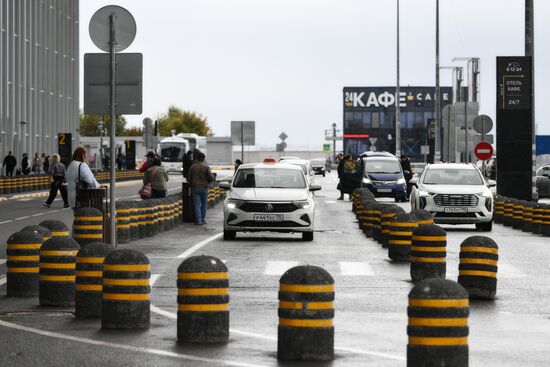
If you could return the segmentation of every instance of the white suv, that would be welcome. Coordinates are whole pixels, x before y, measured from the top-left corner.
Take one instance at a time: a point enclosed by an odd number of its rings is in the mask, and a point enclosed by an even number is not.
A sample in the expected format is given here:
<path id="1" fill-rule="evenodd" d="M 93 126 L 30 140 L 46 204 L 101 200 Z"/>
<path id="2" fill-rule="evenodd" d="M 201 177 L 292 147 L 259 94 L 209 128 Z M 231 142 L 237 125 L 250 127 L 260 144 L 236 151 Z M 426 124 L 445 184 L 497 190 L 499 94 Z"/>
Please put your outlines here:
<path id="1" fill-rule="evenodd" d="M 224 205 L 224 240 L 235 239 L 237 232 L 257 232 L 261 231 L 282 232 L 301 232 L 304 241 L 313 241 L 315 202 L 311 191 L 321 190 L 321 186 L 310 184 L 301 167 L 284 163 L 272 164 L 254 163 L 256 164 L 244 164 L 239 167 L 231 184 L 219 184 L 224 188 L 229 190 Z"/>
<path id="2" fill-rule="evenodd" d="M 494 181 L 487 184 L 478 168 L 472 164 L 456 164 L 428 164 L 418 180 L 410 180 L 414 187 L 410 199 L 412 209 L 425 209 L 433 214 L 435 223 L 448 224 L 475 224 L 478 230 L 491 231 L 492 227 L 493 207 L 493 195 L 489 188 L 494 185 Z"/>

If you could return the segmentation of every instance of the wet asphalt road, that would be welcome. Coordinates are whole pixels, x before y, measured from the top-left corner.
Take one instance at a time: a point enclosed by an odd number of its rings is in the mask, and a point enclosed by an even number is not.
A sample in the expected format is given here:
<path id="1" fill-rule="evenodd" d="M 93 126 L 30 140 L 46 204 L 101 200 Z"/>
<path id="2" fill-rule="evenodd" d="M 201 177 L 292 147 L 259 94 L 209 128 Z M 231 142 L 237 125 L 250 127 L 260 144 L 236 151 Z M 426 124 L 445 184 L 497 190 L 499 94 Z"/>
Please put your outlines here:
<path id="1" fill-rule="evenodd" d="M 54 309 L 37 307 L 37 299 L 7 299 L 4 285 L 0 287 L 0 366 L 210 366 L 214 365 L 257 366 L 300 365 L 319 366 L 315 363 L 283 364 L 276 361 L 277 309 L 278 280 L 284 271 L 297 264 L 319 265 L 330 272 L 336 280 L 335 323 L 336 360 L 328 365 L 341 366 L 404 366 L 406 354 L 407 296 L 411 288 L 408 265 L 388 262 L 387 252 L 378 244 L 366 238 L 358 228 L 349 202 L 337 201 L 336 176 L 316 177 L 324 189 L 317 194 L 316 231 L 314 242 L 302 242 L 298 235 L 274 234 L 240 234 L 236 241 L 224 242 L 219 236 L 222 229 L 222 214 L 220 205 L 208 212 L 208 226 L 183 225 L 150 239 L 136 241 L 119 247 L 137 249 L 147 254 L 152 262 L 153 281 L 151 329 L 143 332 L 108 332 L 100 330 L 100 321 L 75 321 L 71 309 Z M 495 225 L 489 236 L 499 244 L 500 250 L 497 299 L 492 302 L 471 302 L 470 331 L 470 366 L 548 366 L 550 360 L 550 240 Z M 176 269 L 186 255 L 213 255 L 225 261 L 230 273 L 231 336 L 228 344 L 208 346 L 176 344 Z M 457 280 L 459 244 L 468 236 L 479 234 L 470 226 L 448 227 L 447 278 Z M 10 218 L 1 202 L 1 218 Z"/>

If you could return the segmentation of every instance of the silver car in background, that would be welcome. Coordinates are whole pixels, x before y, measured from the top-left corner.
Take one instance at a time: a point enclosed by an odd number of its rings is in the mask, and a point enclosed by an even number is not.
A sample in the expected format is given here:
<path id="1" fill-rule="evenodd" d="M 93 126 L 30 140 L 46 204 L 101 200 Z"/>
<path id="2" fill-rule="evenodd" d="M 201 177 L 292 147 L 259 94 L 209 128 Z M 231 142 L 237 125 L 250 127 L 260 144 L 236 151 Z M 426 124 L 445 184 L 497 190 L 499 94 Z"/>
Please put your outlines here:
<path id="1" fill-rule="evenodd" d="M 493 194 L 489 188 L 493 183 L 488 184 L 477 167 L 472 164 L 452 164 L 428 164 L 419 178 L 411 180 L 413 187 L 410 200 L 412 209 L 423 209 L 432 213 L 435 223 L 446 224 L 474 224 L 479 231 L 491 231 L 492 227 L 493 207 Z"/>

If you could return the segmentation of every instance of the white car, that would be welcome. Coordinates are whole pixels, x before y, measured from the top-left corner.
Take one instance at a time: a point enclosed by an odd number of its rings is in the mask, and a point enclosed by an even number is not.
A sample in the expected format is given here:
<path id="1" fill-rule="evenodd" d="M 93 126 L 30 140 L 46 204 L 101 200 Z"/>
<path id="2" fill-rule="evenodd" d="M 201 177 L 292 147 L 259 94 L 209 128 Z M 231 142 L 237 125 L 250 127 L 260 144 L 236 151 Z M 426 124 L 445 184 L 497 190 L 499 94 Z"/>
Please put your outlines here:
<path id="1" fill-rule="evenodd" d="M 299 159 L 285 159 L 285 160 L 281 162 L 281 161 L 278 163 L 293 165 L 301 167 L 308 181 L 310 181 L 312 176 L 314 175 L 313 169 L 309 160 Z"/>
<path id="2" fill-rule="evenodd" d="M 314 235 L 314 221 L 315 203 L 312 192 L 322 189 L 320 185 L 310 185 L 304 174 L 301 167 L 287 164 L 271 164 L 255 163 L 241 165 L 236 172 L 231 184 L 220 184 L 221 187 L 228 190 L 226 199 L 224 203 L 224 240 L 230 240 L 235 238 L 237 232 L 259 232 L 264 231 L 290 233 L 302 233 L 303 240 L 312 242 Z"/>
<path id="3" fill-rule="evenodd" d="M 493 214 L 493 195 L 489 187 L 494 186 L 494 181 L 486 182 L 478 168 L 472 164 L 431 164 L 427 165 L 419 178 L 411 180 L 413 187 L 410 199 L 412 209 L 425 209 L 433 214 L 435 223 L 448 224 L 475 224 L 478 230 L 491 231 Z"/>

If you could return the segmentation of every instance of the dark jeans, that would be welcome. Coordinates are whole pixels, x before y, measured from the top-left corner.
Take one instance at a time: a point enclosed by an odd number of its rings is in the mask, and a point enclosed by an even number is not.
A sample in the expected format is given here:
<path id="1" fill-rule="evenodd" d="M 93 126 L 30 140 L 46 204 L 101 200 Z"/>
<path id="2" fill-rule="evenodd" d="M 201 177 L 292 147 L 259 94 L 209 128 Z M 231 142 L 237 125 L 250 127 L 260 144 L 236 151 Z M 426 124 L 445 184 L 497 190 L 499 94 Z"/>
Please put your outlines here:
<path id="1" fill-rule="evenodd" d="M 67 189 L 66 188 L 63 184 L 63 180 L 53 180 L 55 181 L 51 183 L 50 193 L 48 199 L 47 198 L 46 204 L 51 205 L 51 204 L 54 200 L 56 198 L 58 190 L 60 192 L 64 203 L 64 205 L 68 205 Z"/>
<path id="2" fill-rule="evenodd" d="M 151 198 L 153 199 L 158 198 L 165 198 L 166 196 L 166 190 L 158 190 L 152 189 L 152 194 Z"/>
<path id="3" fill-rule="evenodd" d="M 14 167 L 6 167 L 6 175 L 9 176 L 13 176 L 14 171 Z"/>
<path id="4" fill-rule="evenodd" d="M 195 219 L 196 223 L 201 224 L 199 223 L 204 223 L 206 215 L 208 200 L 208 187 L 197 187 L 193 188 L 192 187 L 193 205 L 194 203 Z"/>

